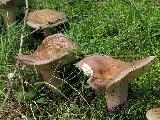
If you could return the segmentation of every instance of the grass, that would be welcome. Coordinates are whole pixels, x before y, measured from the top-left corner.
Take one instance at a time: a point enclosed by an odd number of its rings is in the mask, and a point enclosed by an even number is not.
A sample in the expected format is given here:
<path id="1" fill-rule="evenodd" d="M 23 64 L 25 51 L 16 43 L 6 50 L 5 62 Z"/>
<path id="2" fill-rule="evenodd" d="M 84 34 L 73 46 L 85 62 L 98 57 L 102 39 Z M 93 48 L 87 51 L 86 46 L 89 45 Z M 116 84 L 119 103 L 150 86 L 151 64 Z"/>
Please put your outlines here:
<path id="1" fill-rule="evenodd" d="M 148 109 L 160 106 L 160 47 L 160 4 L 158 0 L 109 0 L 105 3 L 98 3 L 94 1 L 85 2 L 80 0 L 60 0 L 46 0 L 43 2 L 37 3 L 35 2 L 29 3 L 29 11 L 46 8 L 53 9 L 63 12 L 69 17 L 69 27 L 65 27 L 58 31 L 68 35 L 72 40 L 80 45 L 80 51 L 86 55 L 97 54 L 110 55 L 126 61 L 131 61 L 143 58 L 152 55 L 158 56 L 151 68 L 150 71 L 138 79 L 134 80 L 130 85 L 129 101 L 127 106 L 122 107 L 114 114 L 109 114 L 106 109 L 106 105 L 104 97 L 104 93 L 95 93 L 86 82 L 88 78 L 80 71 L 72 65 L 65 66 L 62 70 L 61 75 L 69 84 L 64 83 L 59 89 L 65 96 L 54 94 L 50 88 L 42 83 L 42 79 L 38 71 L 25 68 L 24 70 L 19 69 L 16 78 L 13 80 L 8 80 L 7 75 L 14 71 L 16 63 L 14 58 L 18 52 L 19 48 L 19 42 L 20 34 L 23 22 L 22 22 L 24 15 L 24 5 L 19 5 L 17 9 L 17 23 L 11 26 L 7 32 L 1 25 L 0 36 L 0 104 L 6 99 L 6 101 L 3 105 L 0 115 L 0 119 L 22 119 L 22 118 L 30 120 L 43 119 L 50 119 L 54 118 L 62 120 L 84 120 L 88 119 L 97 120 L 145 120 L 145 114 Z M 35 41 L 35 46 L 28 47 L 30 42 L 33 38 L 29 36 L 25 38 L 22 50 L 24 54 L 29 54 L 44 40 L 38 37 Z M 25 30 L 26 34 L 33 31 L 27 27 Z M 9 87 L 9 96 L 7 93 Z"/>

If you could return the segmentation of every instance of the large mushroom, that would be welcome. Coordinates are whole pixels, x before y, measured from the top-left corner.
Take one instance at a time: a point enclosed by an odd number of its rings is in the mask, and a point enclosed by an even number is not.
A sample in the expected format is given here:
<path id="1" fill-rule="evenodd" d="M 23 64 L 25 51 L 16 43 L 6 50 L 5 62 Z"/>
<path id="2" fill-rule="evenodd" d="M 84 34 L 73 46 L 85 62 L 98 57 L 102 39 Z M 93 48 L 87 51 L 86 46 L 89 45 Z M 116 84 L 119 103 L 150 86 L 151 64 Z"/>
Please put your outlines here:
<path id="1" fill-rule="evenodd" d="M 60 12 L 59 12 L 52 10 L 48 9 L 44 9 L 42 10 L 37 10 L 33 12 L 29 13 L 27 23 L 27 25 L 35 29 L 38 29 L 43 28 L 43 30 L 46 37 L 48 35 L 51 34 L 52 29 L 51 28 L 59 25 L 68 21 L 66 15 Z"/>
<path id="2" fill-rule="evenodd" d="M 16 18 L 16 0 L 1 0 L 0 3 L 0 9 L 2 9 L 1 12 L 2 10 L 2 14 L 4 18 L 4 22 L 6 27 L 10 27 L 8 26 L 15 22 Z"/>
<path id="3" fill-rule="evenodd" d="M 160 120 L 160 108 L 153 108 L 149 110 L 146 112 L 146 118 L 149 120 Z"/>
<path id="4" fill-rule="evenodd" d="M 134 62 L 126 62 L 116 59 L 113 58 L 109 56 L 90 56 L 92 57 L 88 57 L 80 61 L 79 65 L 80 67 L 86 75 L 90 76 L 90 77 L 87 81 L 87 82 L 94 90 L 98 91 L 103 90 L 101 91 L 105 91 L 106 95 L 106 100 L 109 111 L 115 111 L 117 106 L 124 104 L 126 101 L 127 103 L 128 91 L 128 83 L 132 80 L 137 78 L 145 72 L 149 67 L 151 63 L 155 58 L 155 56 L 151 56 Z"/>
<path id="5" fill-rule="evenodd" d="M 54 86 L 57 87 L 61 84 L 62 81 L 59 78 L 58 70 L 64 65 L 69 63 L 76 59 L 77 57 L 74 51 L 73 50 L 79 47 L 74 43 L 71 41 L 70 41 L 68 37 L 60 33 L 46 37 L 42 43 L 32 55 L 18 55 L 16 58 L 17 60 L 26 65 L 30 67 L 36 67 L 40 72 L 44 80 L 48 82 Z"/>

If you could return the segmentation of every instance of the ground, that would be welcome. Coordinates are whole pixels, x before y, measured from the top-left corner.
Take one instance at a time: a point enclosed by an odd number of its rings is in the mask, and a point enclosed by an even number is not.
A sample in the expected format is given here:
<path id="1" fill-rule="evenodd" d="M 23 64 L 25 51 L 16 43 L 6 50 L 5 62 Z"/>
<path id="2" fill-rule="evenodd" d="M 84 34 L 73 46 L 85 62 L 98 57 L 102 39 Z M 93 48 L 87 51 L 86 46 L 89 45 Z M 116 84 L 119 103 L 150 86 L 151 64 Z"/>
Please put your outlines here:
<path id="1" fill-rule="evenodd" d="M 29 2 L 29 12 L 39 9 L 48 8 L 63 12 L 68 16 L 69 22 L 61 28 L 58 28 L 58 32 L 61 32 L 69 36 L 72 40 L 80 45 L 79 51 L 83 53 L 78 60 L 73 63 L 62 68 L 61 76 L 68 83 L 64 83 L 59 89 L 61 94 L 54 94 L 52 88 L 44 84 L 41 76 L 38 71 L 32 69 L 24 68 L 18 64 L 14 58 L 18 53 L 20 41 L 20 34 L 22 30 L 23 21 L 25 8 L 25 4 L 19 4 L 17 7 L 17 22 L 7 30 L 1 24 L 0 35 L 0 104 L 1 102 L 0 111 L 0 119 L 26 119 L 30 120 L 34 119 L 44 119 L 77 120 L 84 120 L 88 119 L 97 120 L 146 120 L 145 115 L 146 111 L 152 108 L 160 106 L 160 25 L 160 2 L 157 0 L 107 0 L 106 2 L 102 2 L 79 0 L 47 0 L 38 3 L 36 2 Z M 153 55 L 157 57 L 149 71 L 141 77 L 131 82 L 129 92 L 128 102 L 125 106 L 121 106 L 116 112 L 111 114 L 107 111 L 105 102 L 104 93 L 97 93 L 91 89 L 89 85 L 86 82 L 88 78 L 80 70 L 75 67 L 75 63 L 86 56 L 94 54 L 109 55 L 125 61 L 132 61 L 147 57 L 148 56 Z M 31 54 L 44 38 L 37 33 L 39 35 L 29 35 L 24 38 L 24 42 L 22 48 L 22 54 Z M 8 79 L 8 74 L 14 72 L 16 68 L 16 75 L 14 79 Z M 33 31 L 28 27 L 28 25 L 25 29 L 25 35 Z"/>

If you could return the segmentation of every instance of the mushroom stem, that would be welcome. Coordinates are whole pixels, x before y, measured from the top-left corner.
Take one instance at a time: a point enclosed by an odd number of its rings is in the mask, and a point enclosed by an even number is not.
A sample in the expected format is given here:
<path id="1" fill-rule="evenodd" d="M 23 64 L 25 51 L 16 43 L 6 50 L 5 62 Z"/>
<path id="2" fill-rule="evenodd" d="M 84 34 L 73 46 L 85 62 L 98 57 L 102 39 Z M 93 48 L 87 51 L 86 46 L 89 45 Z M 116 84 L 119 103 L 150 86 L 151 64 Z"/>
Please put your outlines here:
<path id="1" fill-rule="evenodd" d="M 58 72 L 50 70 L 49 71 L 45 70 L 47 71 L 41 70 L 40 71 L 40 72 L 44 80 L 45 81 L 51 84 L 55 87 L 61 86 L 59 85 L 63 82 L 62 81 L 59 76 Z"/>
<path id="2" fill-rule="evenodd" d="M 112 112 L 112 111 L 116 111 L 115 110 L 118 106 L 123 104 L 127 102 L 128 92 L 128 82 L 127 82 L 121 81 L 123 82 L 119 82 L 111 86 L 112 87 L 106 90 L 106 96 L 105 94 L 107 104 L 108 110 Z"/>
<path id="3" fill-rule="evenodd" d="M 53 34 L 53 30 L 50 28 L 44 28 L 43 31 L 44 36 L 48 36 L 52 34 Z"/>
<path id="4" fill-rule="evenodd" d="M 6 4 L 4 8 L 4 22 L 6 27 L 8 28 L 9 26 L 10 25 L 15 22 L 16 18 L 16 0 L 12 0 Z"/>

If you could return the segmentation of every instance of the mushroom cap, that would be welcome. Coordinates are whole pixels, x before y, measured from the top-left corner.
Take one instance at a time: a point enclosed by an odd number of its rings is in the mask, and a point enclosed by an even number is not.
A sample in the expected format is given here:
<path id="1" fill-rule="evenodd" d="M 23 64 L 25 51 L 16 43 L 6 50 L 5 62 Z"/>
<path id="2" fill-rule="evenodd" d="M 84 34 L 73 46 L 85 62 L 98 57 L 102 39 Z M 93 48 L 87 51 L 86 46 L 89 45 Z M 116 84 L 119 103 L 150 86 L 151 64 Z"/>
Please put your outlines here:
<path id="1" fill-rule="evenodd" d="M 48 9 L 45 9 L 41 10 L 37 10 L 33 12 L 29 13 L 27 21 L 27 25 L 33 28 L 39 29 L 37 28 L 45 27 L 45 26 L 47 27 L 56 26 L 62 23 L 67 22 L 67 17 L 63 13 L 55 11 Z M 48 25 L 50 26 L 47 26 Z"/>
<path id="2" fill-rule="evenodd" d="M 87 71 L 87 74 L 90 73 L 90 77 L 87 81 L 87 82 L 93 89 L 98 90 L 105 90 L 109 88 L 111 86 L 123 80 L 123 82 L 129 82 L 129 80 L 132 80 L 140 76 L 143 72 L 149 68 L 150 62 L 154 60 L 155 56 L 151 56 L 141 60 L 134 62 L 126 62 L 116 59 L 113 58 L 109 56 L 90 56 L 80 61 L 79 65 L 80 67 L 84 72 Z M 88 66 L 86 69 L 86 65 Z"/>
<path id="3" fill-rule="evenodd" d="M 69 40 L 68 37 L 63 34 L 60 33 L 56 34 L 49 36 L 45 38 L 40 46 L 38 46 L 34 53 L 31 55 L 19 55 L 15 58 L 24 64 L 28 65 L 33 66 L 45 65 L 52 62 L 56 63 L 57 61 L 57 65 L 59 62 L 61 67 L 62 66 L 68 62 L 75 60 L 73 56 L 75 56 L 72 50 L 77 48 L 79 46 Z"/>
<path id="4" fill-rule="evenodd" d="M 160 108 L 154 108 L 149 110 L 148 110 L 146 114 L 146 118 L 149 120 L 160 120 Z"/>

